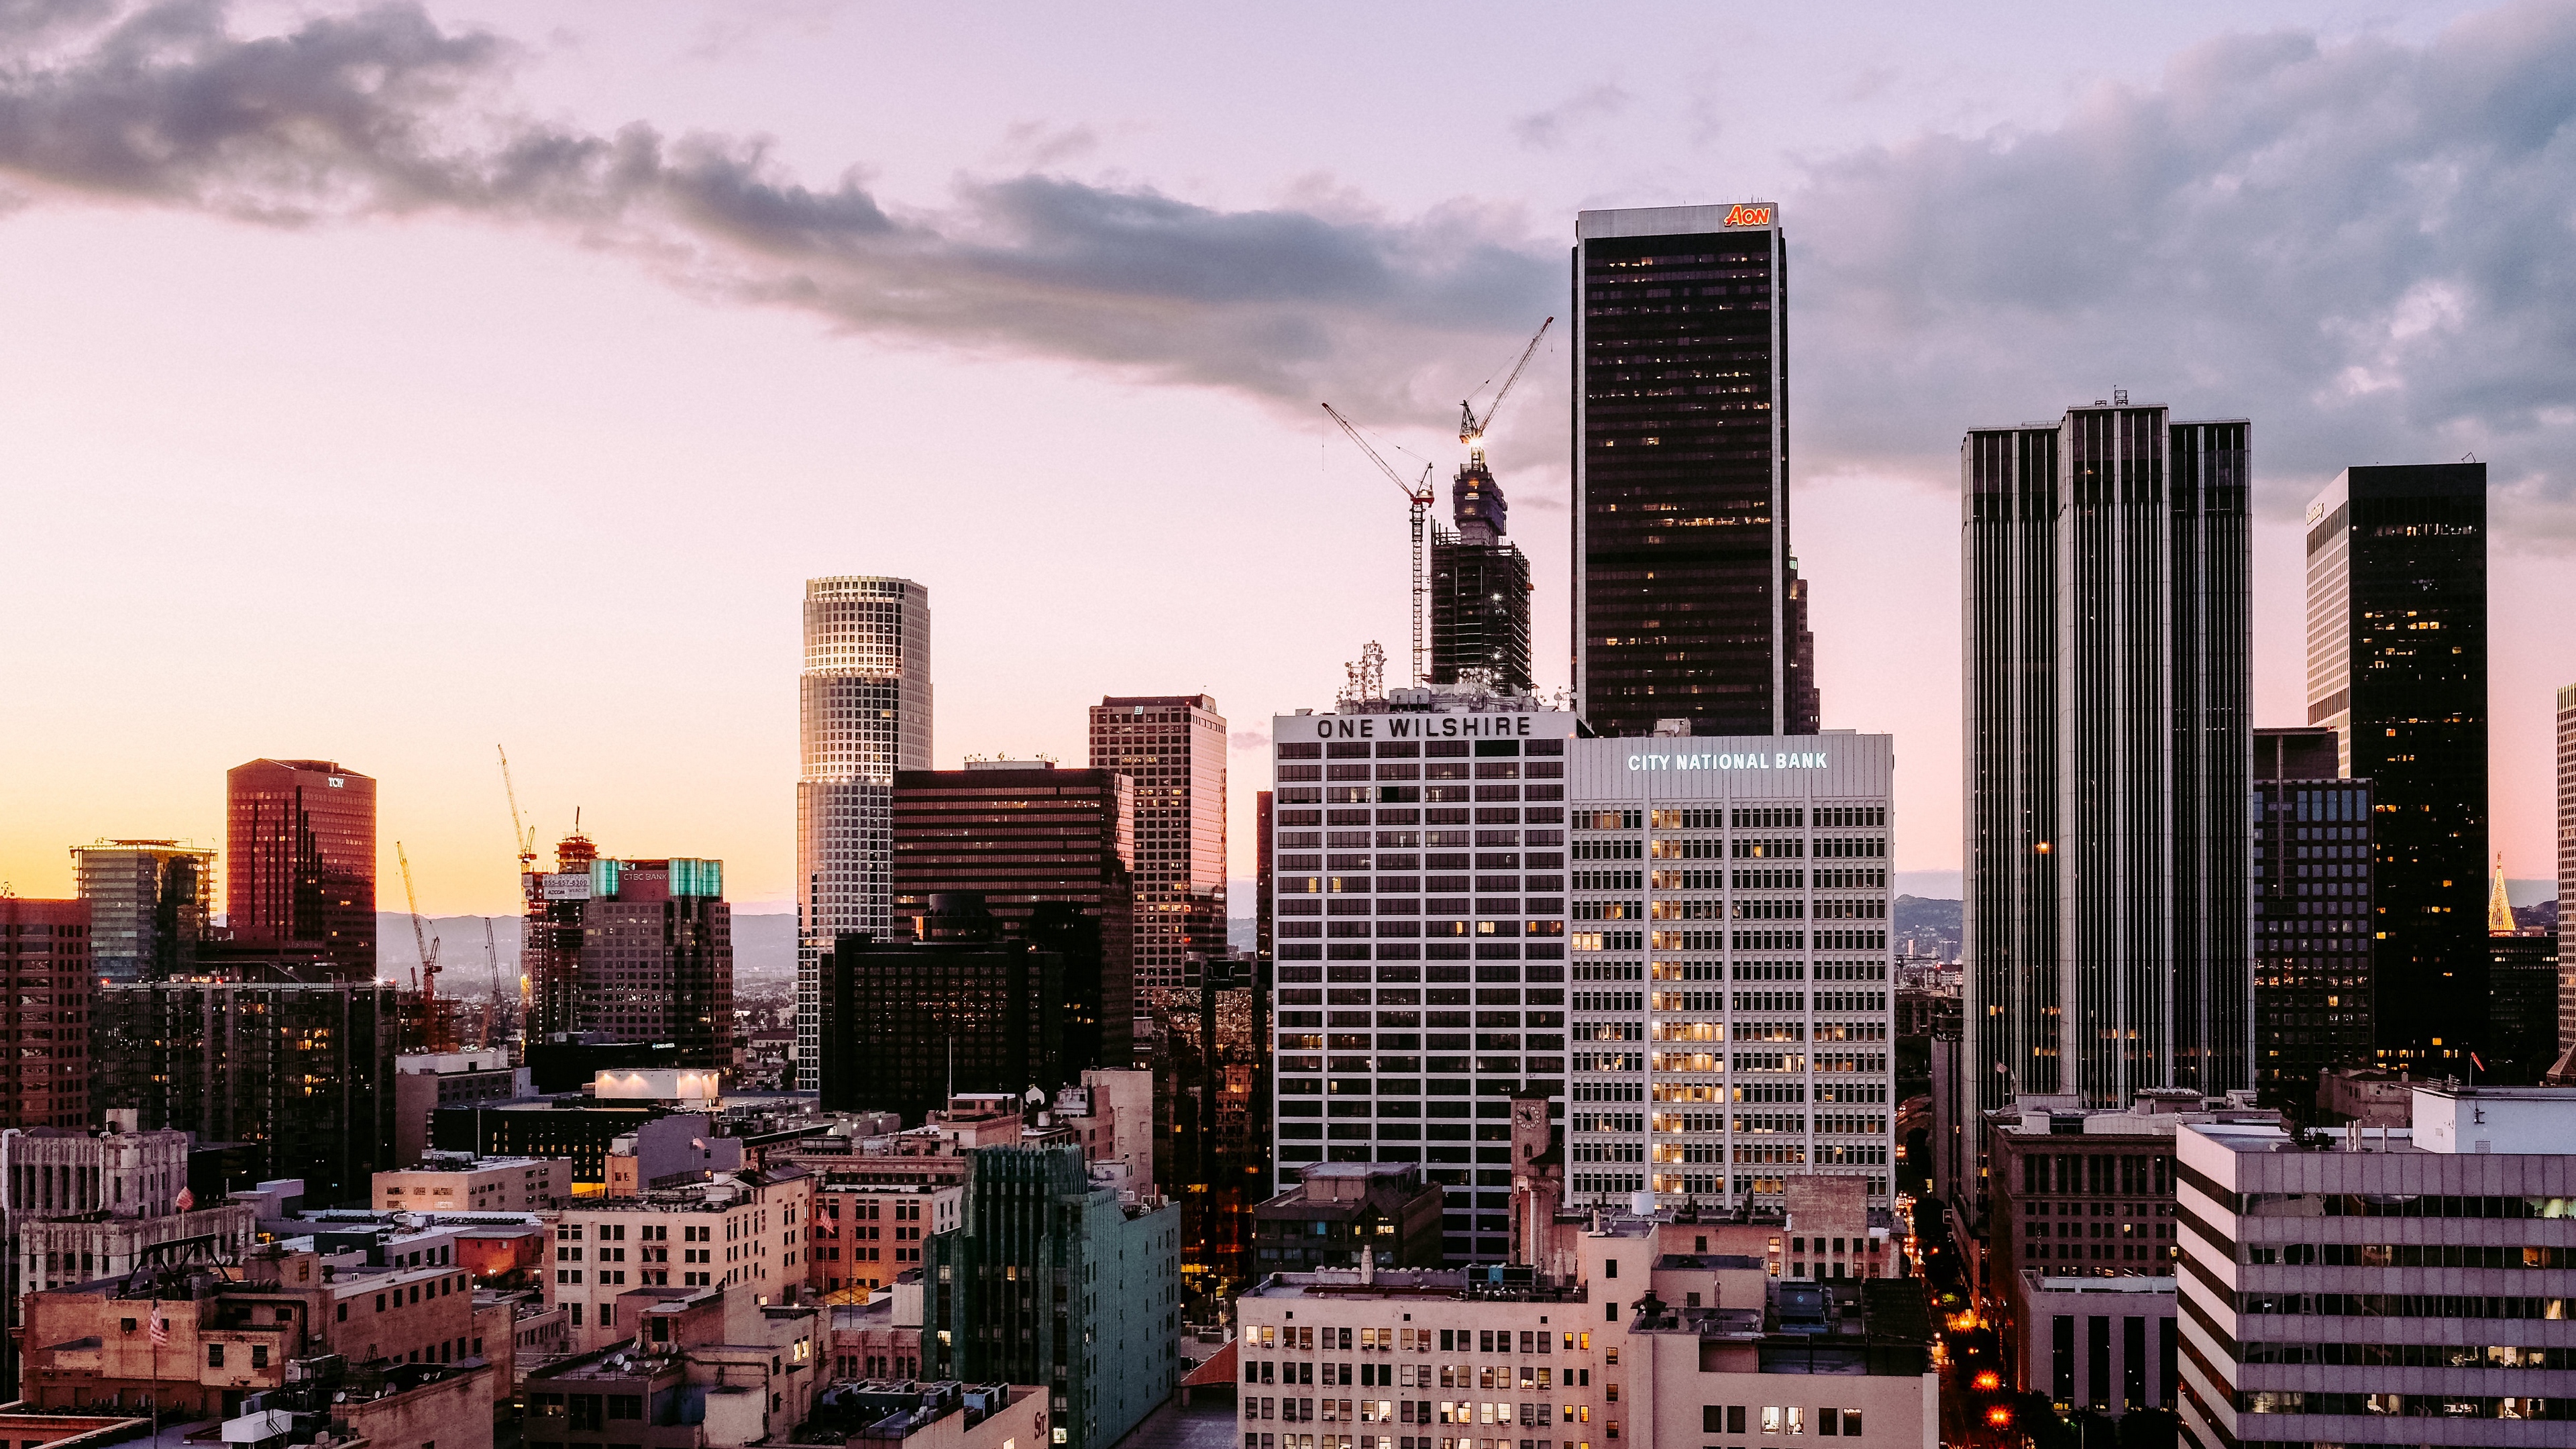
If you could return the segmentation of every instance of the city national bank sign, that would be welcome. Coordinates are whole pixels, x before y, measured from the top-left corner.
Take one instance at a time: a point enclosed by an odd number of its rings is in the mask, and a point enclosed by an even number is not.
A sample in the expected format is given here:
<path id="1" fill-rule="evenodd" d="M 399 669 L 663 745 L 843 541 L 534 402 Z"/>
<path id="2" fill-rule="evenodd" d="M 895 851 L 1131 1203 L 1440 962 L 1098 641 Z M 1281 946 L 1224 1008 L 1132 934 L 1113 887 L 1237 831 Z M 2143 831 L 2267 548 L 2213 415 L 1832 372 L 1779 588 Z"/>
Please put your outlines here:
<path id="1" fill-rule="evenodd" d="M 1631 754 L 1626 758 L 1629 771 L 1707 771 L 1823 769 L 1830 765 L 1827 752 L 1760 752 L 1756 751 L 1685 754 Z"/>

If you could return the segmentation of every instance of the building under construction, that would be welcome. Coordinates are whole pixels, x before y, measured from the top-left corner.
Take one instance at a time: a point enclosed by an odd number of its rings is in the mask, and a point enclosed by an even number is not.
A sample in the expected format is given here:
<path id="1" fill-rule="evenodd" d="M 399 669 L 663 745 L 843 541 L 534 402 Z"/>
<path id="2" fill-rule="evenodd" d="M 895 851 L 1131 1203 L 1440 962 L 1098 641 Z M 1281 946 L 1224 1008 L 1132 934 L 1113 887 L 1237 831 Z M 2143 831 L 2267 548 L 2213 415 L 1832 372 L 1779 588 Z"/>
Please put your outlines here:
<path id="1" fill-rule="evenodd" d="M 1454 477 L 1452 503 L 1456 531 L 1436 530 L 1431 548 L 1429 682 L 1458 683 L 1472 671 L 1481 671 L 1497 689 L 1509 693 L 1531 689 L 1530 562 L 1517 546 L 1504 537 L 1508 504 L 1479 449 Z"/>

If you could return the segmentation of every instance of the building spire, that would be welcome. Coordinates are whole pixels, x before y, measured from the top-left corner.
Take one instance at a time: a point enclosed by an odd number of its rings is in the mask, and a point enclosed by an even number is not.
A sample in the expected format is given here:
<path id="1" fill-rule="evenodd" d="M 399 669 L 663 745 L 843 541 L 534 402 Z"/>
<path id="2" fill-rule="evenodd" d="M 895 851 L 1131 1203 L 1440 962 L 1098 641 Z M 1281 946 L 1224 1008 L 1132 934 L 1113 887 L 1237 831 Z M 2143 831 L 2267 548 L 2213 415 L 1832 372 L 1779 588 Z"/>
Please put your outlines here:
<path id="1" fill-rule="evenodd" d="M 2497 852 L 2487 913 L 2487 927 L 2490 935 L 2512 935 L 2518 930 L 2510 907 L 2504 873 L 2502 852 Z"/>

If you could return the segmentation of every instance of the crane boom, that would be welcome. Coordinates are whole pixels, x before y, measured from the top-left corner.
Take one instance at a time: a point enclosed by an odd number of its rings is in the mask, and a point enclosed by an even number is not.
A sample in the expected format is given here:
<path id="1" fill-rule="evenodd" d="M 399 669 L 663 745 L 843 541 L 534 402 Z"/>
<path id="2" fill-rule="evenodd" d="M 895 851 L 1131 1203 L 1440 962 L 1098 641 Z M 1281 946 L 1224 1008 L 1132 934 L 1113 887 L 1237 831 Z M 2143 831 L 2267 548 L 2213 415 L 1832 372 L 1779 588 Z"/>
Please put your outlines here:
<path id="1" fill-rule="evenodd" d="M 1413 682 L 1419 686 L 1427 677 L 1428 652 L 1427 633 L 1427 611 L 1429 592 L 1426 552 L 1428 513 L 1437 497 L 1431 483 L 1432 465 L 1426 463 L 1420 481 L 1409 485 L 1344 415 L 1327 402 L 1321 407 L 1379 470 L 1406 494 L 1410 506 L 1413 612 Z"/>
<path id="2" fill-rule="evenodd" d="M 525 827 L 515 795 L 515 788 L 504 748 L 496 745 L 513 821 L 513 840 L 523 876 L 531 871 L 535 860 L 533 827 Z"/>
<path id="3" fill-rule="evenodd" d="M 1544 321 L 1511 369 L 1502 386 L 1488 405 L 1484 418 L 1478 419 L 1467 402 L 1462 399 L 1460 439 L 1462 444 L 1480 448 L 1483 436 L 1489 430 L 1494 416 L 1522 374 L 1553 322 L 1552 315 Z"/>
<path id="4" fill-rule="evenodd" d="M 436 980 L 439 969 L 435 945 L 418 910 L 416 896 L 405 850 L 401 842 L 397 840 L 397 856 L 404 882 L 407 902 L 421 959 L 420 976 L 423 986 L 423 1002 L 427 1043 L 432 1050 L 444 1050 L 443 1032 L 439 1023 L 436 1000 Z"/>

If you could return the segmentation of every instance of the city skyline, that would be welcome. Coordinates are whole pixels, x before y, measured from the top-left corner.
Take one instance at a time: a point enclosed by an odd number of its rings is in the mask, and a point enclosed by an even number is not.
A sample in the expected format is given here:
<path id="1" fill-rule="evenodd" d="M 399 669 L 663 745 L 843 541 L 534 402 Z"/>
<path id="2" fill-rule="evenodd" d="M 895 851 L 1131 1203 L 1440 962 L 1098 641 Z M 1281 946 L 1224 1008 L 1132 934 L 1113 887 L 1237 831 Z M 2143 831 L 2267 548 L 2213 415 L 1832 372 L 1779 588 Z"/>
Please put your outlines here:
<path id="1" fill-rule="evenodd" d="M 515 913 L 517 883 L 490 742 L 508 743 L 541 840 L 583 818 L 636 851 L 726 858 L 741 909 L 784 908 L 792 872 L 792 597 L 802 578 L 867 570 L 917 579 L 943 599 L 938 766 L 997 751 L 1081 757 L 1085 706 L 1105 693 L 1206 692 L 1242 722 L 1328 696 L 1367 640 L 1401 653 L 1406 616 L 1401 504 L 1306 417 L 1319 395 L 1448 472 L 1454 405 L 1567 299 L 1562 260 L 1576 210 L 1777 196 L 1798 262 L 1796 515 L 1827 725 L 1897 735 L 1905 869 L 1956 868 L 1959 787 L 1952 623 L 1947 455 L 1958 428 L 2128 389 L 2186 414 L 2237 409 L 2266 420 L 2255 472 L 2255 724 L 2302 721 L 2297 508 L 2343 466 L 2481 457 L 2495 469 L 2494 836 L 2517 879 L 2550 873 L 2547 792 L 2505 788 L 2548 770 L 2550 691 L 2576 675 L 2576 645 L 2546 630 L 2576 597 L 2564 554 L 2570 425 L 2545 400 L 2567 363 L 2513 317 L 2549 314 L 2547 287 L 2512 265 L 2568 183 L 2496 98 L 2562 104 L 2576 32 L 2552 9 L 2429 10 L 2386 25 L 2288 5 L 2248 21 L 2213 7 L 2160 12 L 2114 62 L 2072 37 L 2024 36 L 2007 85 L 1958 37 L 1890 29 L 1847 56 L 1820 46 L 1831 12 L 1749 38 L 1764 63 L 1722 81 L 1688 66 L 1718 38 L 1694 19 L 1668 61 L 1591 49 L 1543 14 L 1468 44 L 1521 99 L 1473 120 L 1369 96 L 1327 125 L 1228 147 L 1228 103 L 1267 125 L 1354 80 L 1317 59 L 1221 101 L 1184 73 L 1144 103 L 1114 89 L 1220 33 L 1187 27 L 1099 76 L 901 118 L 905 86 L 855 98 L 788 83 L 863 39 L 909 55 L 926 37 L 779 19 L 720 35 L 655 18 L 581 43 L 637 65 L 640 86 L 564 58 L 530 22 L 433 9 L 448 72 L 589 136 L 637 119 L 661 127 L 675 177 L 695 135 L 707 166 L 777 136 L 757 181 L 798 205 L 865 204 L 928 237 L 977 237 L 1091 306 L 1161 294 L 1103 279 L 1121 261 L 1194 276 L 1212 259 L 1277 275 L 1323 333 L 1292 357 L 1249 355 L 1266 304 L 1224 290 L 1181 309 L 1223 354 L 1178 352 L 1169 334 L 1069 341 L 1063 313 L 995 320 L 996 270 L 929 279 L 980 306 L 924 320 L 793 304 L 773 271 L 715 269 L 677 288 L 623 246 L 566 244 L 557 219 L 475 202 L 389 197 L 370 157 L 327 157 L 377 200 L 349 211 L 291 196 L 310 224 L 286 231 L 239 222 L 262 182 L 214 167 L 104 176 L 15 132 L 0 134 L 0 181 L 28 199 L 0 227 L 16 264 L 0 293 L 31 345 L 11 378 L 29 562 L 0 589 L 15 618 L 11 666 L 89 687 L 21 697 L 10 734 L 24 762 L 0 797 L 0 877 L 29 897 L 71 894 L 69 847 L 101 836 L 221 839 L 220 770 L 255 756 L 339 758 L 385 782 L 378 848 L 406 841 L 427 913 Z M 2232 340 L 2192 356 L 2102 343 L 2080 276 L 1974 262 L 2034 208 L 2058 205 L 2125 126 L 2157 138 L 2182 182 L 2104 181 L 2164 229 L 2097 259 L 2141 274 L 2099 306 L 2178 308 Z M 1566 684 L 1566 340 L 1547 345 L 1492 444 L 1533 569 L 1538 684 Z M 2393 239 L 2173 284 L 2164 253 L 2306 235 L 2329 205 Z M 324 594 L 362 646 L 293 675 L 231 665 L 264 619 Z M 2269 201 L 2209 199 L 2299 121 L 2341 138 Z M 232 570 L 281 515 L 325 520 L 340 539 L 289 580 Z M 2336 93 L 2465 85 L 2439 126 L 2368 125 Z M 2408 165 L 2480 152 L 2452 213 L 2372 191 Z M 578 659 L 528 647 L 529 635 L 611 596 L 631 615 Z M 2038 319 L 2015 359 L 1966 334 L 1993 306 Z M 999 74 L 1034 74 L 1059 34 L 1036 25 L 986 58 Z M 1229 876 L 1251 875 L 1253 779 L 1232 790 Z M 1230 536 L 1262 538 L 1247 571 L 1165 566 Z M 1360 141 L 1393 125 L 1420 131 L 1441 168 Z M 508 27 L 515 71 L 466 43 L 483 24 Z M 692 688 L 670 689 L 654 651 L 690 647 Z M 173 690 L 190 699 L 191 743 L 162 738 Z M 825 293 L 867 293 L 882 273 L 829 274 Z M 1148 592 L 1094 598 L 1104 566 Z M 1793 105 L 1787 76 L 1848 101 Z M 1268 744 L 1247 726 L 1232 743 L 1244 770 Z M 102 590 L 95 540 L 124 539 Z M 828 188 L 856 160 L 871 190 Z"/>

